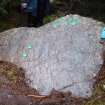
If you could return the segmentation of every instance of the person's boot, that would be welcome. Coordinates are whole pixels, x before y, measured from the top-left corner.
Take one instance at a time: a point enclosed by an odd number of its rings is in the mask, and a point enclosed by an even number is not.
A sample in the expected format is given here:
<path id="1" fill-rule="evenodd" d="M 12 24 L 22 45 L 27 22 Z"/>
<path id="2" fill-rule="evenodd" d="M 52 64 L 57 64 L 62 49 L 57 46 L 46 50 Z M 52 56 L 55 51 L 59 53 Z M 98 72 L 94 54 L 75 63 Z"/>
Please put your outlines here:
<path id="1" fill-rule="evenodd" d="M 27 22 L 27 26 L 29 27 L 33 27 L 34 25 L 33 17 L 34 18 L 31 14 L 27 14 L 29 15 L 26 17 L 28 17 Z"/>
<path id="2" fill-rule="evenodd" d="M 35 17 L 34 20 L 34 27 L 39 27 L 43 25 L 43 19 L 41 18 Z"/>

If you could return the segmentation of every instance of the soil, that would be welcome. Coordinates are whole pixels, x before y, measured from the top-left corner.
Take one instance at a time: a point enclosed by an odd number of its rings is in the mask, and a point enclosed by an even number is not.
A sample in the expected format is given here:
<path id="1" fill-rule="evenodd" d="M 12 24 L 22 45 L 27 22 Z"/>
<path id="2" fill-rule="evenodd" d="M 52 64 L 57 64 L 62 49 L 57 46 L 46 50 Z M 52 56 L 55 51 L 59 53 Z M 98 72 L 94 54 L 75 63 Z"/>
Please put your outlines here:
<path id="1" fill-rule="evenodd" d="M 24 71 L 21 67 L 17 67 L 17 66 L 13 64 L 8 62 L 0 61 L 0 105 L 102 105 L 100 104 L 88 104 L 93 102 L 93 100 L 102 100 L 102 103 L 103 101 L 105 105 L 105 100 L 104 95 L 105 97 L 105 91 L 102 87 L 105 82 L 105 61 L 100 71 L 96 77 L 96 83 L 94 84 L 94 88 L 92 97 L 86 99 L 79 97 L 73 97 L 71 93 L 62 93 L 55 90 L 53 90 L 49 96 L 40 96 L 37 91 L 37 90 L 30 88 L 25 81 L 28 81 L 25 78 Z"/>

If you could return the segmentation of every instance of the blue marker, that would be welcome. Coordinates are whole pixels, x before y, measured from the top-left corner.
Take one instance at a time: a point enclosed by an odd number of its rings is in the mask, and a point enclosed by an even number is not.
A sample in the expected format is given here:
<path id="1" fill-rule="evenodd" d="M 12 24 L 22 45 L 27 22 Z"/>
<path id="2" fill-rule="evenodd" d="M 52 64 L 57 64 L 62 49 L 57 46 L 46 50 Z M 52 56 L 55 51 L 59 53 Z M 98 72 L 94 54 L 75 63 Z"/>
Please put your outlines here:
<path id="1" fill-rule="evenodd" d="M 105 26 L 102 30 L 101 35 L 101 39 L 105 40 Z"/>

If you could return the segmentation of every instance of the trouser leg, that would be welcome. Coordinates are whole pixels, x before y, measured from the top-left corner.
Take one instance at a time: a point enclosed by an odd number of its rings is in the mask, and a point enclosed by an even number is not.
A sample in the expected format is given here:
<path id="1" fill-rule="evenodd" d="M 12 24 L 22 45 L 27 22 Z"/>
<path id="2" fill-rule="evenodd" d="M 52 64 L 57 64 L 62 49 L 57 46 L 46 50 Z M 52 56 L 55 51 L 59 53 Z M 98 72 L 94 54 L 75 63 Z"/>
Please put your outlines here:
<path id="1" fill-rule="evenodd" d="M 39 26 L 43 25 L 44 12 L 45 10 L 44 5 L 45 1 L 43 0 L 38 0 L 37 15 L 38 24 Z"/>
<path id="2" fill-rule="evenodd" d="M 35 16 L 30 15 L 32 14 L 28 14 L 28 18 L 27 23 L 28 23 L 27 26 L 30 27 L 37 27 L 38 21 L 37 17 Z"/>
<path id="3" fill-rule="evenodd" d="M 32 13 L 28 13 L 28 14 L 27 18 L 28 16 L 27 22 L 27 26 L 30 27 L 32 26 L 33 20 L 32 22 L 33 18 L 31 14 Z"/>

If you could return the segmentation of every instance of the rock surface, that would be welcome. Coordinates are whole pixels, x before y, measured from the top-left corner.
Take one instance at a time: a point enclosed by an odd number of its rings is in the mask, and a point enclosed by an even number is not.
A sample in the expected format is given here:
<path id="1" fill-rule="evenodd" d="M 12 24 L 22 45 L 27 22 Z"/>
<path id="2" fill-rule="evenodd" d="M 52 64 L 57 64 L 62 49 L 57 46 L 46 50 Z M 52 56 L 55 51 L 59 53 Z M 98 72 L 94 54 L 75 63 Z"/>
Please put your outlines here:
<path id="1" fill-rule="evenodd" d="M 31 80 L 31 82 L 28 81 L 29 85 L 35 88 L 41 93 L 39 94 L 48 95 L 52 89 L 55 89 L 62 92 L 71 91 L 73 95 L 84 97 L 86 97 L 91 96 L 93 87 L 95 80 L 94 78 L 100 69 L 101 66 L 99 65 L 103 63 L 101 56 L 102 51 L 102 47 L 99 43 L 100 39 L 100 32 L 102 27 L 100 23 L 99 23 L 94 20 L 75 15 L 69 15 L 71 16 L 66 16 L 42 27 L 36 29 L 34 28 L 29 28 L 25 27 L 12 29 L 4 32 L 0 33 L 0 60 L 12 62 L 24 68 L 26 72 L 26 78 Z M 71 18 L 75 20 L 75 22 L 71 21 Z"/>

